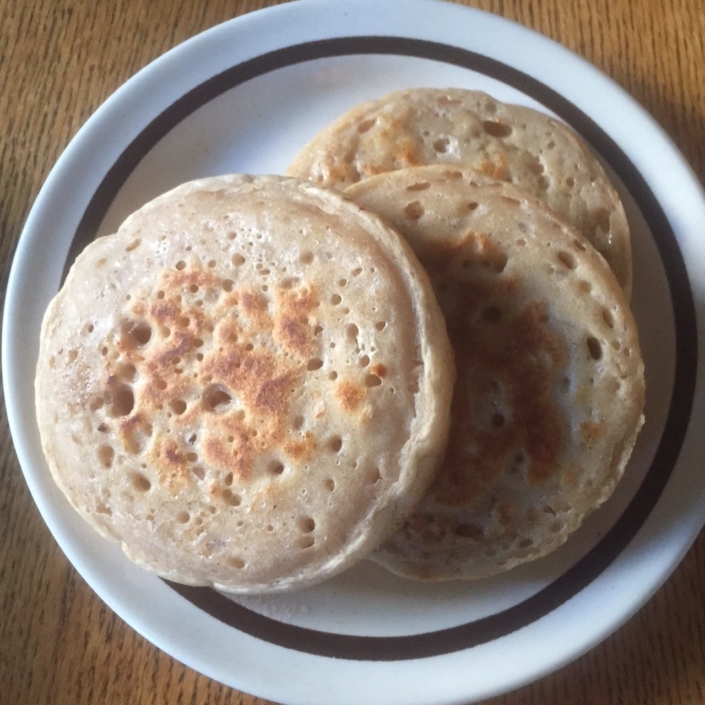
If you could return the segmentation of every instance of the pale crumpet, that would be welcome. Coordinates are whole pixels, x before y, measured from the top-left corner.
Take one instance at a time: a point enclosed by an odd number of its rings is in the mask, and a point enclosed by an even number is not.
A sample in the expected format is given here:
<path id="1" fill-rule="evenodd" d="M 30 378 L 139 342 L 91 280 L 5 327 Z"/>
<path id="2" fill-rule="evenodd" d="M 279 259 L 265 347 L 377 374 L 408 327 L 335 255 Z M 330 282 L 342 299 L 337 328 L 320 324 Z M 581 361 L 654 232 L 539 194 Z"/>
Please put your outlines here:
<path id="1" fill-rule="evenodd" d="M 410 521 L 374 554 L 375 560 L 398 574 L 424 580 L 485 577 L 548 554 L 562 544 L 612 493 L 625 468 L 643 420 L 644 372 L 636 326 L 624 295 L 611 269 L 584 237 L 526 191 L 465 168 L 434 166 L 389 172 L 350 186 L 345 192 L 358 203 L 383 216 L 405 236 L 431 277 L 455 351 L 458 377 L 454 393 L 448 453 L 439 475 Z"/>
<path id="2" fill-rule="evenodd" d="M 367 555 L 410 514 L 433 478 L 446 445 L 454 368 L 445 326 L 426 275 L 407 244 L 382 221 L 336 193 L 294 179 L 232 175 L 189 182 L 151 202 L 129 217 L 116 233 L 96 240 L 79 256 L 44 318 L 36 380 L 37 413 L 44 453 L 57 484 L 86 521 L 104 536 L 118 542 L 132 561 L 170 580 L 242 593 L 280 591 L 309 585 L 334 575 Z"/>
<path id="3" fill-rule="evenodd" d="M 392 170 L 441 163 L 454 163 L 470 166 L 490 176 L 513 183 L 529 191 L 583 233 L 607 260 L 628 297 L 631 291 L 632 265 L 629 227 L 621 200 L 601 165 L 584 143 L 566 125 L 547 115 L 524 106 L 501 103 L 482 91 L 418 88 L 393 93 L 355 107 L 323 130 L 304 147 L 289 167 L 287 174 L 341 189 L 364 178 Z"/>

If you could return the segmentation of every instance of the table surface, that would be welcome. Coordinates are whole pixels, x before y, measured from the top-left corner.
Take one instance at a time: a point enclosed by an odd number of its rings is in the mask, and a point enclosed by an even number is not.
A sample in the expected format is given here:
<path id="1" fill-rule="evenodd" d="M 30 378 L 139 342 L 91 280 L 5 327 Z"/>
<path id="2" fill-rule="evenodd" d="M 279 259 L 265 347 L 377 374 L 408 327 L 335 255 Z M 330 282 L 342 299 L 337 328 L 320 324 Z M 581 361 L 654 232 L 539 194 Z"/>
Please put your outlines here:
<path id="1" fill-rule="evenodd" d="M 123 82 L 150 61 L 187 38 L 225 20 L 278 2 L 263 0 L 205 0 L 185 3 L 168 0 L 114 0 L 109 3 L 90 0 L 0 0 L 0 124 L 4 124 L 0 139 L 0 253 L 5 266 L 2 297 L 11 258 L 29 208 L 56 159 L 85 120 Z M 140 704 L 163 703 L 266 705 L 267 701 L 227 688 L 178 663 L 139 636 L 97 598 L 59 550 L 34 505 L 15 457 L 3 406 L 0 423 L 0 635 L 0 703 Z M 464 3 L 500 14 L 546 34 L 591 61 L 640 101 L 673 138 L 702 182 L 705 175 L 705 7 L 700 0 L 470 0 Z M 515 692 L 487 701 L 485 705 L 519 705 L 564 703 L 666 705 L 705 702 L 705 540 L 703 533 L 670 579 L 638 614 L 597 648 L 561 670 Z"/>

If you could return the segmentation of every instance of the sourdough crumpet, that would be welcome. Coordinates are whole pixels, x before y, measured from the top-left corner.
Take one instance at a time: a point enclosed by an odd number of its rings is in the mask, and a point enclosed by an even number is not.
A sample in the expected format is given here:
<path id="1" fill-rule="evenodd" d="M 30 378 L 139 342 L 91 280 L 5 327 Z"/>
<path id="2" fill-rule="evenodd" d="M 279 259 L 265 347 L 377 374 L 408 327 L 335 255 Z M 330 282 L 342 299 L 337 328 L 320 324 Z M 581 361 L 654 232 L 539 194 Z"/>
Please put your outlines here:
<path id="1" fill-rule="evenodd" d="M 380 214 L 405 235 L 432 279 L 455 351 L 458 377 L 453 397 L 451 431 L 447 456 L 436 480 L 411 519 L 374 554 L 375 559 L 390 570 L 412 578 L 434 580 L 485 577 L 547 554 L 562 544 L 590 512 L 606 500 L 621 477 L 643 421 L 644 389 L 643 366 L 635 324 L 623 293 L 609 267 L 588 241 L 539 201 L 521 189 L 464 168 L 435 166 L 389 172 L 348 187 L 346 193 L 360 204 Z"/>
<path id="2" fill-rule="evenodd" d="M 53 476 L 73 506 L 101 534 L 118 542 L 133 561 L 171 580 L 242 593 L 285 590 L 315 583 L 340 571 L 368 554 L 410 514 L 433 478 L 446 445 L 454 368 L 445 326 L 426 275 L 407 244 L 393 230 L 340 195 L 291 178 L 234 176 L 192 181 L 160 197 L 130 216 L 117 233 L 95 241 L 79 256 L 44 319 L 36 381 L 37 413 L 44 451 Z"/>
<path id="3" fill-rule="evenodd" d="M 607 260 L 628 297 L 631 290 L 632 270 L 630 237 L 627 219 L 620 199 L 600 164 L 578 137 L 562 123 L 527 107 L 500 103 L 483 92 L 458 89 L 427 89 L 403 90 L 355 107 L 322 131 L 302 150 L 289 167 L 287 174 L 342 189 L 367 177 L 398 169 L 438 163 L 456 163 L 470 166 L 492 177 L 511 182 L 527 190 L 550 206 L 558 214 L 581 231 Z"/>

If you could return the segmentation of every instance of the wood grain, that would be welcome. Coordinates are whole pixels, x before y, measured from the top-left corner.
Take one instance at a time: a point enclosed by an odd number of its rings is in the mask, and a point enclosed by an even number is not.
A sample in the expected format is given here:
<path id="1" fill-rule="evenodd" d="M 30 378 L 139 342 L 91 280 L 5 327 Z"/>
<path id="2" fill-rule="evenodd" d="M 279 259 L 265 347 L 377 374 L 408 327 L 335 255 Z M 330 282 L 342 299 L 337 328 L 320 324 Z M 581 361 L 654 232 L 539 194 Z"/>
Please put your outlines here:
<path id="1" fill-rule="evenodd" d="M 88 588 L 57 547 L 34 506 L 15 457 L 3 408 L 0 424 L 0 604 L 0 704 L 150 704 L 267 705 L 264 700 L 229 689 L 190 670 L 159 651 L 123 623 Z M 264 0 L 211 0 L 189 3 L 160 0 L 115 0 L 109 4 L 81 0 L 0 0 L 0 189 L 0 258 L 8 266 L 26 215 L 49 170 L 82 123 L 123 82 L 151 60 L 191 36 L 228 18 L 278 3 Z M 640 101 L 674 139 L 702 181 L 705 176 L 705 9 L 699 0 L 484 0 L 464 3 L 505 16 L 548 35 L 594 63 Z M 701 535 L 672 578 L 636 616 L 598 647 L 560 671 L 508 695 L 487 701 L 486 705 L 616 704 L 663 705 L 705 704 L 705 535 Z M 5 265 L 2 292 L 4 298 L 7 269 Z"/>

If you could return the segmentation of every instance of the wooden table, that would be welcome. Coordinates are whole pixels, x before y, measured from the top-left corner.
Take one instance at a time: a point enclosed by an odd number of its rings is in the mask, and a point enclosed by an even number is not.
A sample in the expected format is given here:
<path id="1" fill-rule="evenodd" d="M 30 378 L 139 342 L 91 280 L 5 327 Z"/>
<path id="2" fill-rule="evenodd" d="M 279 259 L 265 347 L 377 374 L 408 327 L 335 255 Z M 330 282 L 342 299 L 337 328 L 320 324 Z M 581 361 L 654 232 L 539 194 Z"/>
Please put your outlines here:
<path id="1" fill-rule="evenodd" d="M 122 83 L 152 59 L 196 33 L 240 14 L 278 3 L 274 0 L 204 0 L 200 2 L 174 2 L 170 0 L 114 0 L 110 3 L 85 0 L 0 0 L 0 189 L 0 254 L 8 266 L 26 215 L 51 166 L 84 121 Z M 224 687 L 185 667 L 159 651 L 122 622 L 90 590 L 57 547 L 33 503 L 16 460 L 3 409 L 0 430 L 0 606 L 0 703 L 105 704 L 189 703 L 261 705 L 266 701 Z M 465 3 L 503 15 L 548 35 L 597 65 L 641 102 L 673 137 L 702 181 L 705 176 L 705 10 L 701 0 L 470 0 Z M 705 542 L 703 533 L 673 576 L 636 616 L 598 647 L 562 670 L 518 691 L 491 701 L 492 705 L 608 704 L 679 705 L 705 702 Z"/>

